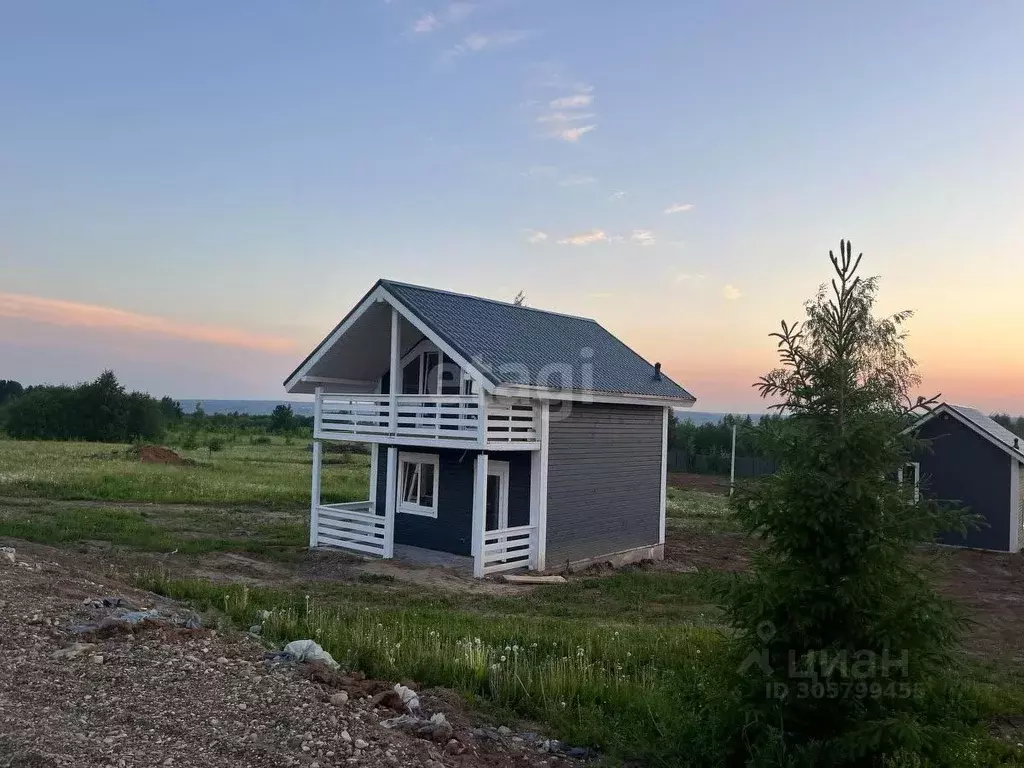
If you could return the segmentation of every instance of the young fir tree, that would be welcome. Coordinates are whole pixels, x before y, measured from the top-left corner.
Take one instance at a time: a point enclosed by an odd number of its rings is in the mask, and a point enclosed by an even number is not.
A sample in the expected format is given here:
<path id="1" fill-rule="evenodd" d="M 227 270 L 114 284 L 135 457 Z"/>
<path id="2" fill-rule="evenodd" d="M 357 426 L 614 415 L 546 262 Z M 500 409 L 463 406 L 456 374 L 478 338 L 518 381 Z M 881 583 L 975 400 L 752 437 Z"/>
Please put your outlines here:
<path id="1" fill-rule="evenodd" d="M 920 381 L 904 346 L 907 311 L 883 319 L 872 315 L 878 279 L 857 277 L 860 256 L 853 260 L 849 243 L 843 242 L 838 258 L 829 252 L 836 277 L 806 305 L 806 320 L 776 332 L 781 365 L 754 385 L 786 415 L 770 432 L 780 472 L 736 492 L 732 505 L 741 523 L 761 540 L 748 579 L 738 580 L 726 594 L 728 616 L 737 633 L 737 726 L 733 734 L 735 756 L 745 762 L 788 765 L 880 764 L 889 756 L 946 754 L 962 730 L 956 723 L 957 696 L 949 675 L 956 665 L 963 621 L 951 603 L 937 594 L 919 542 L 933 539 L 937 532 L 960 526 L 961 513 L 913 496 L 895 477 L 916 445 L 912 436 L 902 434 L 914 409 L 934 403 L 909 397 Z"/>

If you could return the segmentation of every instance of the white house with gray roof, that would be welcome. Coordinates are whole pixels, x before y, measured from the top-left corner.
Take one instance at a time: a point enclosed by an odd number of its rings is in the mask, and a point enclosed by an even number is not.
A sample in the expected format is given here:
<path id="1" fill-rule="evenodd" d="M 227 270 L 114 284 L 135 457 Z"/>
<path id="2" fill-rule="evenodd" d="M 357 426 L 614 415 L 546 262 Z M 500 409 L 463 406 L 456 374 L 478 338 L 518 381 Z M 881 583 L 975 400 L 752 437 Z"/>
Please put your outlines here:
<path id="1" fill-rule="evenodd" d="M 393 558 L 396 544 L 471 557 L 475 576 L 522 568 L 544 570 L 601 559 L 623 562 L 663 556 L 665 533 L 666 442 L 670 407 L 691 407 L 696 398 L 593 320 L 380 279 L 284 382 L 288 392 L 315 395 L 310 547 L 336 547 L 367 555 Z M 371 444 L 371 469 L 367 499 L 350 503 L 322 503 L 321 484 L 324 441 L 353 441 Z"/>

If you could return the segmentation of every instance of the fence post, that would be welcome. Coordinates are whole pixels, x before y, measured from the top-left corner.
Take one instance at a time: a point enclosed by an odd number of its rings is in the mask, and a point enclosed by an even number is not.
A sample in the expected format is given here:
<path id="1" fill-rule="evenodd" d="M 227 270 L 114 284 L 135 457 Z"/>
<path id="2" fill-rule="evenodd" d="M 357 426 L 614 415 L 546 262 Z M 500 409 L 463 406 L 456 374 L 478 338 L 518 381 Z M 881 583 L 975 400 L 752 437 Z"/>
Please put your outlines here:
<path id="1" fill-rule="evenodd" d="M 734 423 L 732 427 L 732 440 L 731 457 L 730 480 L 730 485 L 729 496 L 733 495 L 735 484 L 736 452 L 736 445 L 737 425 Z"/>

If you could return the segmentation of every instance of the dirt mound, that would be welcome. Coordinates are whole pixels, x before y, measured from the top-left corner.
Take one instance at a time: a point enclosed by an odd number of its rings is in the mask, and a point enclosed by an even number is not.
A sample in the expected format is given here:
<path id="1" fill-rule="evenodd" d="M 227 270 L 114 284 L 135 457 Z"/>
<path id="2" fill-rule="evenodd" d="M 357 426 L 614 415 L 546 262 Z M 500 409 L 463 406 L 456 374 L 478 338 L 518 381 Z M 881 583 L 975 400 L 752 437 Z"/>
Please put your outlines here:
<path id="1" fill-rule="evenodd" d="M 132 449 L 132 453 L 138 458 L 141 463 L 176 465 L 184 465 L 190 462 L 172 450 L 165 447 L 154 445 L 143 445 Z"/>

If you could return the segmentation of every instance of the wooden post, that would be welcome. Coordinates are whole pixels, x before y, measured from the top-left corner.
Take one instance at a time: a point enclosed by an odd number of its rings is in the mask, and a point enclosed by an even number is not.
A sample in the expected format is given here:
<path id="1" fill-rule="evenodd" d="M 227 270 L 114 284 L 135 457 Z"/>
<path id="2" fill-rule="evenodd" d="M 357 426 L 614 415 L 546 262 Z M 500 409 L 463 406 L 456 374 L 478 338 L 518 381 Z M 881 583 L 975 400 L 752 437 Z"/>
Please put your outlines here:
<path id="1" fill-rule="evenodd" d="M 309 542 L 309 548 L 314 548 L 318 545 L 319 509 L 321 499 L 322 441 L 314 437 L 313 444 L 312 471 L 311 504 Z M 320 422 L 321 398 L 322 388 L 318 386 L 315 390 L 314 419 L 314 430 L 318 429 Z"/>
<path id="2" fill-rule="evenodd" d="M 475 466 L 472 518 L 472 550 L 474 562 L 474 577 L 480 578 L 484 576 L 484 541 L 486 525 L 486 499 L 488 460 L 488 456 L 484 451 L 477 455 Z"/>
<path id="3" fill-rule="evenodd" d="M 533 529 L 531 533 L 529 565 L 529 570 L 539 570 L 540 545 L 539 530 L 541 507 L 541 467 L 542 457 L 539 449 L 530 452 L 531 459 L 530 482 L 530 513 L 529 522 Z"/>
<path id="4" fill-rule="evenodd" d="M 536 535 L 537 539 L 536 556 L 536 570 L 544 571 L 546 567 L 547 504 L 549 461 L 550 401 L 545 399 L 540 406 L 540 440 L 539 461 L 538 515 Z"/>
<path id="5" fill-rule="evenodd" d="M 388 446 L 387 451 L 385 520 L 384 535 L 384 550 L 383 557 L 387 559 L 392 558 L 394 554 L 394 540 L 395 518 L 397 503 L 397 474 L 398 466 L 396 446 Z"/>
<path id="6" fill-rule="evenodd" d="M 736 450 L 736 441 L 737 427 L 734 422 L 732 429 L 731 465 L 730 476 L 730 483 L 729 496 L 733 495 L 735 483 Z"/>
<path id="7" fill-rule="evenodd" d="M 390 401 L 390 430 L 393 435 L 397 432 L 397 420 L 398 416 L 397 405 L 397 395 L 401 392 L 400 381 L 402 373 L 400 366 L 400 325 L 401 317 L 396 309 L 392 307 L 391 318 L 391 336 L 389 389 Z"/>
<path id="8" fill-rule="evenodd" d="M 488 421 L 486 393 L 481 386 L 478 393 L 478 414 L 479 446 L 481 450 L 485 450 L 487 446 Z"/>

